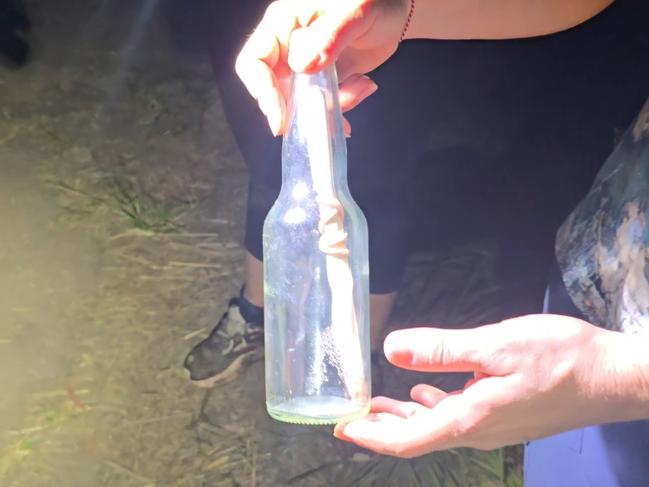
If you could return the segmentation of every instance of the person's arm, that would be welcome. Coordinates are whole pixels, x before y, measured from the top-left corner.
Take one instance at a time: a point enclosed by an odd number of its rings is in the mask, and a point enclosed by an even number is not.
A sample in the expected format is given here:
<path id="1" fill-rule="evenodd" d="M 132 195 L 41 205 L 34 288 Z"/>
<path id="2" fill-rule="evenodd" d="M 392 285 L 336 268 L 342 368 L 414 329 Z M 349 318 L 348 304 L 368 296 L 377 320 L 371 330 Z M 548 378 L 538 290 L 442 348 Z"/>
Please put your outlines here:
<path id="1" fill-rule="evenodd" d="M 376 90 L 376 85 L 363 73 L 368 73 L 383 63 L 396 51 L 410 12 L 410 0 L 278 0 L 270 4 L 263 18 L 240 52 L 235 67 L 239 76 L 267 118 L 273 135 L 281 134 L 285 123 L 286 99 L 291 72 L 316 72 L 335 62 L 339 76 L 341 104 L 343 111 L 351 109 Z M 536 36 L 569 28 L 590 18 L 610 4 L 613 0 L 415 0 L 414 13 L 405 38 L 452 39 L 499 39 Z"/>
<path id="2" fill-rule="evenodd" d="M 649 335 L 629 335 L 613 332 L 605 332 L 598 338 L 596 346 L 599 350 L 598 358 L 593 364 L 591 371 L 584 378 L 590 385 L 589 393 L 593 401 L 614 400 L 619 401 L 619 411 L 604 410 L 602 422 L 624 421 L 649 418 Z"/>
<path id="3" fill-rule="evenodd" d="M 411 392 L 412 401 L 405 402 L 383 397 L 374 398 L 370 416 L 336 427 L 336 437 L 381 453 L 410 458 L 435 450 L 463 447 L 490 449 L 547 436 L 568 430 L 601 423 L 647 419 L 649 412 L 649 336 L 631 336 L 604 330 L 574 318 L 551 315 L 534 315 L 516 318 L 497 324 L 469 330 L 446 330 L 422 328 L 399 331 L 388 336 L 385 343 L 386 356 L 394 365 L 411 370 L 434 372 L 474 372 L 474 378 L 461 390 L 449 394 L 426 384 L 415 386 Z"/>
<path id="4" fill-rule="evenodd" d="M 571 28 L 593 17 L 611 4 L 614 0 L 430 0 L 416 0 L 414 14 L 405 37 L 411 39 L 506 39 L 539 36 L 554 33 Z"/>

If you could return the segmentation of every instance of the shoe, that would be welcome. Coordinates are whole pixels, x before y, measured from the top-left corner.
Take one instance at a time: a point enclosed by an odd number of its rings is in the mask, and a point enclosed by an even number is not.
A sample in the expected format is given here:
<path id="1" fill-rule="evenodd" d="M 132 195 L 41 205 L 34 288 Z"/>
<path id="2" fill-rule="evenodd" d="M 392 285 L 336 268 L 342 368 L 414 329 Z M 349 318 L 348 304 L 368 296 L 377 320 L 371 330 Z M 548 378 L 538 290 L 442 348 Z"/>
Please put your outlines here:
<path id="1" fill-rule="evenodd" d="M 257 307 L 244 298 L 242 289 L 241 296 L 230 299 L 227 310 L 206 339 L 194 346 L 184 361 L 184 367 L 189 372 L 190 380 L 200 387 L 212 387 L 218 383 L 230 380 L 245 366 L 263 357 L 263 308 Z"/>

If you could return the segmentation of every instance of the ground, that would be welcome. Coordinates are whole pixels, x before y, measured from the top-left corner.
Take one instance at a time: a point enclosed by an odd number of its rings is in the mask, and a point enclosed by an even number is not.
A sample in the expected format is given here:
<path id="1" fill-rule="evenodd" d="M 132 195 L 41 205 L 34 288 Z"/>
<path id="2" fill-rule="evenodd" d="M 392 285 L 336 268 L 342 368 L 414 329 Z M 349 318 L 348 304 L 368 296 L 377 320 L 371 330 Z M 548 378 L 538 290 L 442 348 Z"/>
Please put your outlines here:
<path id="1" fill-rule="evenodd" d="M 34 57 L 26 69 L 0 70 L 0 382 L 5 386 L 0 402 L 0 483 L 4 486 L 167 486 L 396 485 L 482 486 L 517 485 L 517 452 L 444 452 L 409 461 L 374 456 L 332 439 L 329 428 L 293 427 L 272 421 L 264 410 L 263 363 L 259 361 L 233 381 L 206 392 L 190 384 L 180 364 L 192 344 L 206 335 L 241 282 L 243 252 L 241 247 L 247 172 L 225 120 L 206 56 L 190 41 L 179 41 L 169 17 L 179 3 L 160 0 L 121 2 L 68 0 L 62 3 L 33 0 L 27 4 L 34 17 Z M 412 261 L 394 322 L 413 322 L 433 315 L 441 322 L 484 322 L 493 314 L 490 305 L 498 292 L 491 276 L 492 255 L 488 244 L 479 242 L 441 254 L 430 253 Z M 412 384 L 422 377 L 386 370 L 387 385 L 402 394 L 396 383 Z"/>

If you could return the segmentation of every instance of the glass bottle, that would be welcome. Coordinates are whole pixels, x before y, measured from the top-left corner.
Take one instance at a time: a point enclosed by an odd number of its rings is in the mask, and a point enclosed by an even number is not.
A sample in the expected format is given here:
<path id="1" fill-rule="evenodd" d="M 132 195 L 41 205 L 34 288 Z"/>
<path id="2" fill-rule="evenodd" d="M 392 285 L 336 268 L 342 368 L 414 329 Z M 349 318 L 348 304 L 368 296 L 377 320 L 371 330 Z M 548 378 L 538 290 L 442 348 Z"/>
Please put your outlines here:
<path id="1" fill-rule="evenodd" d="M 369 411 L 370 391 L 369 294 L 368 233 L 365 217 L 350 195 L 347 180 L 347 153 L 338 96 L 336 72 L 334 66 L 312 75 L 297 73 L 293 75 L 288 124 L 282 147 L 282 184 L 280 194 L 266 218 L 263 231 L 266 387 L 266 402 L 269 415 L 280 421 L 307 424 L 333 424 L 364 415 Z"/>

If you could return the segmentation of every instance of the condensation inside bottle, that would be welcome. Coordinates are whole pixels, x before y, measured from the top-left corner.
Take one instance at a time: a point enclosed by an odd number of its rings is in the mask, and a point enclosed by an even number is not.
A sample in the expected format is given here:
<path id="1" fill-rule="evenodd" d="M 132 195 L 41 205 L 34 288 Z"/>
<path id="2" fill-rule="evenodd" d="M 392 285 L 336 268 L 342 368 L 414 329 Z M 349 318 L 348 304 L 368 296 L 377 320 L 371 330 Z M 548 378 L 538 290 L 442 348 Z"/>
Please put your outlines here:
<path id="1" fill-rule="evenodd" d="M 314 75 L 295 74 L 289 129 L 284 139 L 282 154 L 282 189 L 264 224 L 264 269 L 266 372 L 266 402 L 269 413 L 278 420 L 306 424 L 326 424 L 349 420 L 367 413 L 370 400 L 368 238 L 365 218 L 349 193 L 346 177 L 346 153 L 341 114 L 337 102 L 335 71 L 331 69 Z"/>

